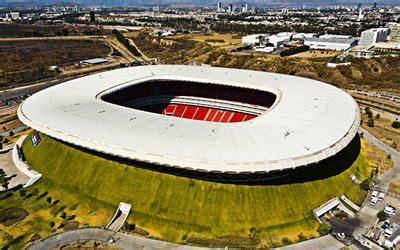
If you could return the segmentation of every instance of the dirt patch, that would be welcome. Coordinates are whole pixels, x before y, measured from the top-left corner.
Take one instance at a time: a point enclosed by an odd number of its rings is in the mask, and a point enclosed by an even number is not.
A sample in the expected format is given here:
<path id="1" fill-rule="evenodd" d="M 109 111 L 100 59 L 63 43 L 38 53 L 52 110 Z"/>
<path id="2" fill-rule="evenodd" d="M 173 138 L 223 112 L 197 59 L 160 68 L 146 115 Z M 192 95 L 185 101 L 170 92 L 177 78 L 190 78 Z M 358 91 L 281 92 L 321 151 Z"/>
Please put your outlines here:
<path id="1" fill-rule="evenodd" d="M 232 237 L 210 238 L 200 238 L 194 237 L 187 240 L 187 244 L 192 245 L 196 245 L 214 247 L 228 247 L 232 248 L 247 247 L 255 247 L 260 243 L 260 239 L 255 237 Z"/>
<path id="2" fill-rule="evenodd" d="M 11 207 L 3 209 L 0 212 L 0 223 L 5 226 L 10 226 L 15 224 L 25 219 L 29 214 L 27 211 L 21 208 L 14 207 Z"/>

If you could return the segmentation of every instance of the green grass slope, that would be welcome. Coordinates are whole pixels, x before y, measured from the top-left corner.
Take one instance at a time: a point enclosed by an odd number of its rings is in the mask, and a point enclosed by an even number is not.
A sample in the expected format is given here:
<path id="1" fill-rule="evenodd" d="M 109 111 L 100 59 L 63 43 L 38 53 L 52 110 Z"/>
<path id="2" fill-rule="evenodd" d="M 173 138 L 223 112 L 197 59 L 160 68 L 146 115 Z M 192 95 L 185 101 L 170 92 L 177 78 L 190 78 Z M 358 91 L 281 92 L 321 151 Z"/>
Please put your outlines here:
<path id="1" fill-rule="evenodd" d="M 270 246 L 274 242 L 280 242 L 283 236 L 295 239 L 300 232 L 307 235 L 315 234 L 316 221 L 313 217 L 312 210 L 333 197 L 345 194 L 355 202 L 359 202 L 363 199 L 363 195 L 358 186 L 353 183 L 349 176 L 365 162 L 362 153 L 350 168 L 338 175 L 321 180 L 295 184 L 279 185 L 255 186 L 224 184 L 191 179 L 152 171 L 116 162 L 98 155 L 93 155 L 55 140 L 42 134 L 42 140 L 37 147 L 33 149 L 29 136 L 23 146 L 28 163 L 43 175 L 42 180 L 50 190 L 52 185 L 65 190 L 69 195 L 75 193 L 115 207 L 122 201 L 127 202 L 133 205 L 129 220 L 146 229 L 152 235 L 168 241 L 184 242 L 186 238 L 199 237 L 248 236 L 255 231 L 265 244 Z"/>

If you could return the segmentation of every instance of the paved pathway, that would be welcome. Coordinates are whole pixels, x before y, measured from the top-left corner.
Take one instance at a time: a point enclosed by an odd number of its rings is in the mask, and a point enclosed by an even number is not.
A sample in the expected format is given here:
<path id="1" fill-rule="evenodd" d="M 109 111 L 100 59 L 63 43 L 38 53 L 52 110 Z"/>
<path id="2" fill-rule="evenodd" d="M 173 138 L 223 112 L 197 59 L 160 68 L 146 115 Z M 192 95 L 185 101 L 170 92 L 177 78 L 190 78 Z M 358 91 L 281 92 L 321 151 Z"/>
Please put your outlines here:
<path id="1" fill-rule="evenodd" d="M 7 176 L 10 176 L 16 174 L 16 176 L 11 179 L 8 186 L 9 189 L 21 184 L 24 185 L 30 180 L 30 177 L 29 177 L 23 173 L 15 166 L 13 161 L 12 158 L 12 151 L 9 152 L 0 154 L 0 168 L 1 168 L 6 172 Z M 4 188 L 0 186 L 0 191 L 4 191 Z"/>
<path id="2" fill-rule="evenodd" d="M 363 134 L 364 138 L 387 153 L 392 155 L 391 156 L 394 164 L 393 168 L 389 169 L 389 170 L 382 174 L 378 175 L 377 180 L 382 190 L 387 191 L 391 182 L 400 178 L 400 152 L 397 151 L 391 147 L 382 142 L 370 133 L 361 127 L 360 130 Z"/>
<path id="3" fill-rule="evenodd" d="M 118 248 L 125 249 L 201 249 L 201 248 L 175 244 L 162 241 L 149 239 L 128 234 L 122 233 L 116 233 L 108 230 L 96 228 L 88 228 L 86 229 L 80 229 L 66 232 L 53 236 L 31 246 L 27 249 L 36 250 L 49 249 L 53 249 L 58 248 L 69 243 L 78 241 L 94 240 L 98 241 L 107 242 L 112 238 L 117 241 L 114 243 L 110 243 L 110 246 L 114 246 Z"/>
<path id="4" fill-rule="evenodd" d="M 309 240 L 291 245 L 280 248 L 276 248 L 283 250 L 308 249 L 319 250 L 317 249 L 330 250 L 334 250 L 341 249 L 345 247 L 345 245 L 337 240 L 332 236 L 331 235 L 327 235 L 327 236 L 320 237 L 312 240 Z"/>

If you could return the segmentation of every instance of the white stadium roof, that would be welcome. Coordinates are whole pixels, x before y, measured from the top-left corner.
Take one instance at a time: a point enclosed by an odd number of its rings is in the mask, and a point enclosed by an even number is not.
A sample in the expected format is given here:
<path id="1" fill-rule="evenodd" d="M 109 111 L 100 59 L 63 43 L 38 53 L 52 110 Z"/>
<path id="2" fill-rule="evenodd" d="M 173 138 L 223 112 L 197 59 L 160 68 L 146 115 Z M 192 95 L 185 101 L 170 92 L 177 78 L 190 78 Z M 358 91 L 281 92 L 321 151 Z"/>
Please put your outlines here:
<path id="1" fill-rule="evenodd" d="M 161 165 L 200 171 L 235 173 L 271 172 L 294 168 L 314 163 L 334 155 L 348 145 L 358 131 L 360 116 L 358 106 L 352 97 L 340 89 L 324 83 L 304 78 L 286 75 L 245 70 L 208 67 L 163 65 L 161 66 L 143 66 L 120 69 L 72 80 L 41 91 L 28 98 L 19 108 L 18 115 L 23 123 L 47 135 L 75 145 L 101 152 L 122 157 Z M 150 80 L 169 80 L 167 79 L 211 83 L 258 89 L 275 93 L 278 97 L 273 107 L 261 115 L 247 122 L 229 123 L 206 122 L 162 115 L 112 104 L 102 100 L 97 96 L 102 92 Z"/>

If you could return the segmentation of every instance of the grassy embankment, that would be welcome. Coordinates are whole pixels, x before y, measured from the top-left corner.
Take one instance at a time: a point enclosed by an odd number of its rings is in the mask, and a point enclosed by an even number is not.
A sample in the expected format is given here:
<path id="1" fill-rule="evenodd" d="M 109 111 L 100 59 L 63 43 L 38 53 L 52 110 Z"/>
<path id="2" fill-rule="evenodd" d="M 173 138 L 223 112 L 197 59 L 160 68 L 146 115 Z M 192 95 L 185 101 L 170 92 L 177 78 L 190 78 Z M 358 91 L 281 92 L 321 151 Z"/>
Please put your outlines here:
<path id="1" fill-rule="evenodd" d="M 184 178 L 143 169 L 116 162 L 99 155 L 92 155 L 42 135 L 42 142 L 34 149 L 28 139 L 24 145 L 24 150 L 29 163 L 41 173 L 45 173 L 41 180 L 28 190 L 36 188 L 41 192 L 48 191 L 50 195 L 60 199 L 60 203 L 68 207 L 78 203 L 77 209 L 72 212 L 82 224 L 105 226 L 120 201 L 128 202 L 133 205 L 133 210 L 128 220 L 149 231 L 151 235 L 165 240 L 183 243 L 188 239 L 198 238 L 231 237 L 246 237 L 253 236 L 260 239 L 259 246 L 268 246 L 279 245 L 284 236 L 296 241 L 299 233 L 308 236 L 316 236 L 316 223 L 311 210 L 333 197 L 344 194 L 357 203 L 361 202 L 364 196 L 357 185 L 350 180 L 349 175 L 356 172 L 360 178 L 369 162 L 362 152 L 352 166 L 341 174 L 321 180 L 302 183 L 282 185 L 252 186 L 223 184 Z M 38 231 L 45 235 L 51 231 L 48 225 L 51 218 L 49 209 L 30 211 L 39 219 L 34 227 L 27 227 L 26 234 Z M 17 200 L 15 206 L 26 206 L 25 202 Z M 4 207 L 6 204 L 0 201 L 0 206 Z M 28 217 L 28 222 L 34 217 Z M 7 228 L 8 233 L 13 231 Z M 32 204 L 28 206 L 41 206 Z M 19 230 L 17 225 L 14 230 Z"/>

